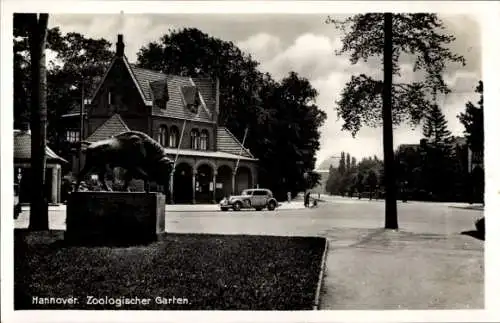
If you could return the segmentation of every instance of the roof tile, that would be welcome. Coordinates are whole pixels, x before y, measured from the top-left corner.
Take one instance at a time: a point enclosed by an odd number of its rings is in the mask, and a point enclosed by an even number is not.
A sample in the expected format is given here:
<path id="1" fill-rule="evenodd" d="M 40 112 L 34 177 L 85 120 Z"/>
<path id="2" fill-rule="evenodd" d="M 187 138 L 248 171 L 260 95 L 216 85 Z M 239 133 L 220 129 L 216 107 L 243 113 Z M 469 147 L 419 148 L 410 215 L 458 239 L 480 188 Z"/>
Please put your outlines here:
<path id="1" fill-rule="evenodd" d="M 14 130 L 14 160 L 31 160 L 31 134 L 32 133 L 18 130 Z M 67 163 L 69 162 L 56 154 L 53 150 L 46 146 L 46 156 L 48 161 L 55 162 L 62 162 Z"/>
<path id="2" fill-rule="evenodd" d="M 92 133 L 85 141 L 94 142 L 101 140 L 110 138 L 115 135 L 130 130 L 119 114 L 114 114 Z"/>
<path id="3" fill-rule="evenodd" d="M 248 149 L 244 148 L 242 144 L 238 140 L 227 128 L 223 127 L 218 127 L 217 132 L 217 145 L 218 151 L 225 152 L 231 154 L 244 156 L 248 158 L 255 158 Z"/>
<path id="4" fill-rule="evenodd" d="M 165 109 L 154 104 L 152 110 L 152 115 L 185 119 L 208 122 L 213 122 L 211 112 L 215 105 L 215 99 L 210 97 L 214 95 L 210 90 L 211 84 L 209 79 L 197 78 L 199 79 L 192 79 L 189 77 L 166 74 L 159 72 L 138 67 L 130 63 L 131 69 L 146 99 L 152 101 L 160 95 L 163 95 L 163 91 L 159 90 L 159 85 L 164 86 L 167 81 L 168 99 Z M 185 105 L 183 98 L 182 87 L 193 87 L 193 81 L 198 90 L 203 102 L 207 105 L 207 109 L 200 107 L 197 113 L 190 111 Z"/>

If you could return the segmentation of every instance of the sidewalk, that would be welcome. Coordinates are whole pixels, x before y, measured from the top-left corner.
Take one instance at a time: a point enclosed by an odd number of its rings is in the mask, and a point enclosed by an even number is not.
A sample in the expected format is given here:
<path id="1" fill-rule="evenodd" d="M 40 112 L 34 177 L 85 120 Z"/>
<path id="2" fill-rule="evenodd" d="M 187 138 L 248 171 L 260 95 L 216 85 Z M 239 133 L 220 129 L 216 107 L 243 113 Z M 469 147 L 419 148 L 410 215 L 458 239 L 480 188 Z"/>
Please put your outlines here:
<path id="1" fill-rule="evenodd" d="M 164 209 L 168 212 L 203 212 L 220 211 L 220 208 L 218 204 L 166 204 Z M 295 201 L 291 201 L 290 203 L 286 202 L 279 202 L 278 210 L 292 210 L 305 209 L 303 202 Z M 49 210 L 54 211 L 66 211 L 66 204 L 59 204 L 57 205 L 49 205 Z M 29 205 L 23 205 L 22 208 L 23 211 L 29 211 L 30 208 Z"/>
<path id="2" fill-rule="evenodd" d="M 484 242 L 464 235 L 456 234 L 449 235 L 425 234 L 377 229 L 332 228 L 324 232 L 329 241 L 325 274 L 320 297 L 320 310 L 379 310 L 402 309 L 484 309 Z"/>

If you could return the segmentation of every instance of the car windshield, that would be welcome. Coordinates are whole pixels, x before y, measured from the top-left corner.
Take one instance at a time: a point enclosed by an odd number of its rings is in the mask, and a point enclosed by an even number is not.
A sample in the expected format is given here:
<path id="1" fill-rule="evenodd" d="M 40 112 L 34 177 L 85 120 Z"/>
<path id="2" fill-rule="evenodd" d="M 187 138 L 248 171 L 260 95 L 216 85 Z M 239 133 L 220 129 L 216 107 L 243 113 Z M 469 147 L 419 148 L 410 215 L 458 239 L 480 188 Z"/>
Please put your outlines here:
<path id="1" fill-rule="evenodd" d="M 251 195 L 251 191 L 249 190 L 245 190 L 241 192 L 243 193 L 240 195 Z"/>

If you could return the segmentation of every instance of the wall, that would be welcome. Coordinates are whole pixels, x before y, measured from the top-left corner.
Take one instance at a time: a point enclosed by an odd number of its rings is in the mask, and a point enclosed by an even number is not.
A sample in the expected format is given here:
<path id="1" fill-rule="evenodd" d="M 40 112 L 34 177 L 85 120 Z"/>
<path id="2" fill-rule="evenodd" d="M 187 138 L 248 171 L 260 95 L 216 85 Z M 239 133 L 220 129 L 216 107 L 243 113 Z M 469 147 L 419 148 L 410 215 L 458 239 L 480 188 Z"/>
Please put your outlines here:
<path id="1" fill-rule="evenodd" d="M 89 127 L 87 135 L 92 133 L 105 121 L 114 114 L 118 113 L 131 129 L 148 132 L 148 114 L 149 110 L 145 105 L 139 91 L 136 87 L 124 63 L 121 59 L 117 59 L 113 65 L 95 98 L 89 111 Z M 113 96 L 114 104 L 108 104 L 108 94 L 111 89 Z"/>
<path id="2" fill-rule="evenodd" d="M 196 128 L 201 133 L 202 129 L 208 131 L 209 136 L 208 141 L 208 145 L 207 150 L 215 151 L 215 136 L 213 124 L 193 121 L 186 121 L 186 125 L 181 145 L 181 149 L 191 149 L 191 130 Z M 170 130 L 170 127 L 175 125 L 178 129 L 179 133 L 179 139 L 180 139 L 184 121 L 179 119 L 168 118 L 162 117 L 153 117 L 152 124 L 152 136 L 156 141 L 158 129 L 162 125 L 166 125 Z"/>

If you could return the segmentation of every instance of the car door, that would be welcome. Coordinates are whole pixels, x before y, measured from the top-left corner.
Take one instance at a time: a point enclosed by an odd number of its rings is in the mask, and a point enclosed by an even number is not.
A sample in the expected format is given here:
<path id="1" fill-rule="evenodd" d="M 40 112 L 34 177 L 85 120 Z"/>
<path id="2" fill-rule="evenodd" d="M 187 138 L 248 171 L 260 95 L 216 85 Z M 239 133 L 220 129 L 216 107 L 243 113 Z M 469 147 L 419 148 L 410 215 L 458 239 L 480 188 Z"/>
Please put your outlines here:
<path id="1" fill-rule="evenodd" d="M 264 207 L 266 204 L 266 197 L 267 193 L 265 191 L 261 190 L 256 190 L 254 193 L 254 199 L 253 206 L 256 207 Z"/>
<path id="2" fill-rule="evenodd" d="M 245 192 L 244 198 L 242 198 L 242 202 L 243 202 L 245 208 L 253 207 L 254 199 L 254 192 L 251 190 L 249 190 Z"/>

